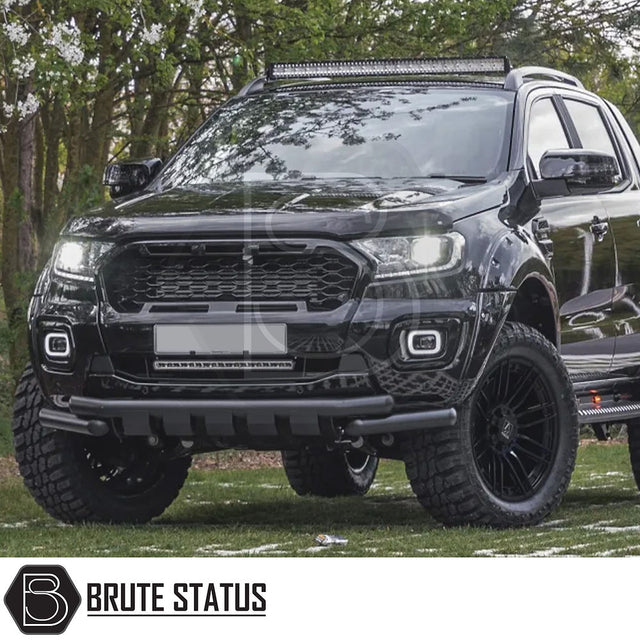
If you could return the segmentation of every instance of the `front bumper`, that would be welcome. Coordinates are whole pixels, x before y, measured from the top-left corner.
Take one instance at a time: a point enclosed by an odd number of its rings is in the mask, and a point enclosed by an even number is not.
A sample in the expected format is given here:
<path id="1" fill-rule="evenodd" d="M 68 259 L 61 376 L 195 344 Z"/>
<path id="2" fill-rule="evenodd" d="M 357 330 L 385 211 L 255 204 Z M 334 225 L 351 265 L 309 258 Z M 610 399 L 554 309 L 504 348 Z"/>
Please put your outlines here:
<path id="1" fill-rule="evenodd" d="M 44 394 L 49 397 L 143 398 L 178 400 L 241 398 L 302 398 L 390 394 L 397 402 L 420 404 L 420 408 L 457 406 L 471 388 L 475 374 L 469 368 L 471 356 L 481 356 L 489 348 L 499 321 L 498 312 L 503 306 L 495 295 L 452 300 L 363 300 L 350 320 L 347 333 L 334 350 L 321 351 L 316 348 L 292 348 L 287 357 L 295 361 L 294 371 L 209 373 L 195 371 L 161 372 L 153 370 L 153 326 L 169 319 L 150 316 L 145 323 L 118 322 L 104 326 L 95 307 L 91 316 L 68 306 L 63 309 L 47 303 L 37 305 L 31 331 L 33 360 Z M 447 349 L 441 358 L 419 362 L 404 362 L 397 357 L 400 332 L 415 327 L 425 328 L 438 327 L 447 333 Z M 42 344 L 45 331 L 68 331 L 73 345 L 73 360 L 66 369 L 44 358 Z M 312 324 L 307 313 L 294 317 L 279 317 L 269 321 L 286 322 L 292 335 L 297 331 L 312 337 L 320 332 L 319 324 Z M 220 319 L 205 314 L 204 318 L 179 318 L 184 322 L 216 322 Z M 335 326 L 324 317 L 325 327 Z M 246 320 L 235 316 L 235 322 Z M 232 318 L 220 318 L 228 323 Z"/>
<path id="2" fill-rule="evenodd" d="M 352 438 L 412 430 L 455 425 L 457 412 L 453 409 L 441 409 L 396 413 L 394 399 L 388 395 L 350 398 L 301 399 L 283 400 L 188 400 L 179 402 L 167 400 L 111 400 L 74 396 L 70 398 L 68 411 L 45 408 L 40 413 L 41 424 L 46 427 L 101 437 L 114 430 L 119 436 L 153 436 L 185 438 L 218 438 L 231 439 L 245 444 L 257 439 L 274 438 L 284 442 L 297 437 L 304 438 L 317 437 L 335 441 L 337 433 Z"/>

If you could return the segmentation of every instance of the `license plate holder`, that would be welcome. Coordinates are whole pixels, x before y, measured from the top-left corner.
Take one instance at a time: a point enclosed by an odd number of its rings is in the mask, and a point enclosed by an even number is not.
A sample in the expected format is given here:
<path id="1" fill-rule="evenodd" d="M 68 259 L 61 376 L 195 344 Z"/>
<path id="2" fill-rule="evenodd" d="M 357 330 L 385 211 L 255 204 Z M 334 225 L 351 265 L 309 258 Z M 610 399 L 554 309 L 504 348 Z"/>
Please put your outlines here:
<path id="1" fill-rule="evenodd" d="M 205 324 L 199 325 L 177 324 L 154 325 L 154 351 L 156 355 L 275 355 L 283 355 L 287 353 L 287 324 Z"/>

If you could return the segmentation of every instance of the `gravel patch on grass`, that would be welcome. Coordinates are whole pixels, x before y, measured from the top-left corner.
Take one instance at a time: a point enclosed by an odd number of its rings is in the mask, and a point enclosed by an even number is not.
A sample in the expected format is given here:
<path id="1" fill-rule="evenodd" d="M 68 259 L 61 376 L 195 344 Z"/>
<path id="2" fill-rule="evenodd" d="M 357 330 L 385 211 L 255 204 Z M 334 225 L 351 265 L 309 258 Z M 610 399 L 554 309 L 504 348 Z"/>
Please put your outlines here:
<path id="1" fill-rule="evenodd" d="M 216 470 L 273 468 L 282 467 L 281 452 L 244 451 L 232 451 L 234 450 L 197 455 L 194 459 L 193 468 L 200 470 Z"/>
<path id="2" fill-rule="evenodd" d="M 206 471 L 217 470 L 275 468 L 282 467 L 280 452 L 230 451 L 225 451 L 216 453 L 196 455 L 193 464 L 193 468 Z M 13 457 L 0 457 L 0 480 L 11 477 L 15 477 L 19 475 L 18 465 Z"/>

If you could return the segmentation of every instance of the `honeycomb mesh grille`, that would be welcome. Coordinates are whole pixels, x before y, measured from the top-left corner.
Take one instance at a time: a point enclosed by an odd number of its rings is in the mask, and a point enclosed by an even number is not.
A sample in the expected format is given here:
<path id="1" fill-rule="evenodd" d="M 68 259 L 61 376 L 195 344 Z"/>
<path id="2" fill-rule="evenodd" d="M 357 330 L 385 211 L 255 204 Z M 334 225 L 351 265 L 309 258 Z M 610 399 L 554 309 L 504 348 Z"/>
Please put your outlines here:
<path id="1" fill-rule="evenodd" d="M 305 302 L 309 311 L 331 311 L 343 304 L 351 297 L 359 267 L 343 254 L 329 247 L 317 247 L 312 251 L 263 250 L 257 249 L 248 254 L 242 244 L 221 247 L 197 245 L 195 250 L 189 245 L 166 246 L 161 249 L 142 245 L 129 247 L 115 257 L 103 270 L 106 295 L 111 305 L 119 312 L 139 312 L 145 303 L 195 303 L 236 302 L 240 303 L 273 302 Z"/>

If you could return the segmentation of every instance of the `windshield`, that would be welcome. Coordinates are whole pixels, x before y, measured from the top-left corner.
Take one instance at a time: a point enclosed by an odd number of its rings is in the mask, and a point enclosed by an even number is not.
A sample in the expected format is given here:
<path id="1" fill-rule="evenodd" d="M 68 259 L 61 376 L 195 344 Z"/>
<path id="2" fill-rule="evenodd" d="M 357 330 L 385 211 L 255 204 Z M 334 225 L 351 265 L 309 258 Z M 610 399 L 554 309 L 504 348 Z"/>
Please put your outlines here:
<path id="1" fill-rule="evenodd" d="M 164 188 L 221 183 L 287 180 L 447 177 L 473 181 L 489 179 L 506 168 L 507 145 L 505 140 L 510 129 L 513 95 L 507 92 L 472 88 L 395 87 L 396 88 L 296 91 L 266 93 L 230 103 L 216 112 L 162 172 L 157 186 Z"/>

